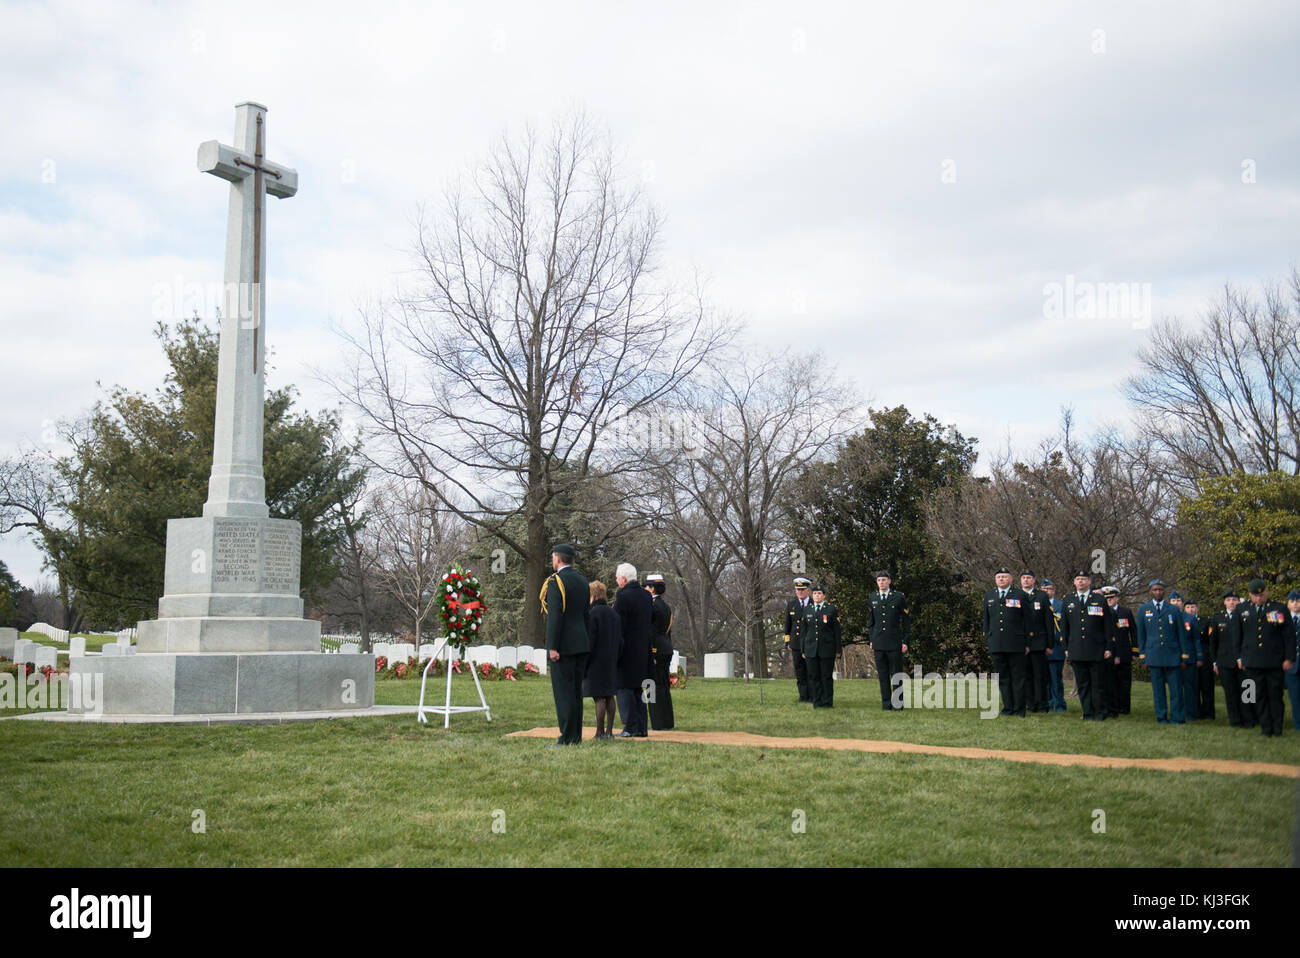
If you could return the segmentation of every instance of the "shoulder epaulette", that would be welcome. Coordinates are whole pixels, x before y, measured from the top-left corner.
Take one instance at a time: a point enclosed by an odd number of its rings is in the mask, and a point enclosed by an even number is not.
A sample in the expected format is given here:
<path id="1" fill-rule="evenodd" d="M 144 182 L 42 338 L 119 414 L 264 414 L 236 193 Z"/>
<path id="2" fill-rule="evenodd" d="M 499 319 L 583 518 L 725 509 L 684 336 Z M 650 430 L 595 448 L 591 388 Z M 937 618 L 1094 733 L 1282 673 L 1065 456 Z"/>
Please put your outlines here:
<path id="1" fill-rule="evenodd" d="M 546 594 L 549 583 L 554 580 L 559 588 L 562 602 L 561 609 L 562 612 L 566 611 L 567 603 L 566 591 L 558 571 L 547 578 L 544 582 L 539 595 L 542 611 L 545 615 L 548 611 L 546 600 Z"/>

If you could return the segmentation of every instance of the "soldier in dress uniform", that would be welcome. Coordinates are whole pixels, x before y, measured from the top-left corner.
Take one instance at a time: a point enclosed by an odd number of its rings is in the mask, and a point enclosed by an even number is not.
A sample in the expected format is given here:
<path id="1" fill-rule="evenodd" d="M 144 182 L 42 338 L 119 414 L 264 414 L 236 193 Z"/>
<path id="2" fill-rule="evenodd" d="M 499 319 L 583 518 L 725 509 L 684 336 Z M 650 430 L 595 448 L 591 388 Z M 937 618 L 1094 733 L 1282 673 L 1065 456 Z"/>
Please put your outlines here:
<path id="1" fill-rule="evenodd" d="M 1049 712 L 1046 694 L 1048 683 L 1047 651 L 1055 637 L 1055 613 L 1049 595 L 1037 586 L 1036 577 L 1032 570 L 1023 570 L 1020 576 L 1020 587 L 1025 596 L 1026 637 L 1028 648 L 1026 668 L 1026 709 L 1032 713 L 1045 713 Z"/>
<path id="2" fill-rule="evenodd" d="M 801 624 L 800 638 L 803 656 L 807 664 L 808 676 L 814 709 L 833 707 L 834 682 L 833 674 L 835 658 L 841 648 L 841 629 L 836 608 L 826 600 L 826 591 L 824 585 L 818 584 L 812 588 L 812 603 L 805 609 Z"/>
<path id="3" fill-rule="evenodd" d="M 1247 680 L 1253 681 L 1255 689 L 1256 713 L 1263 735 L 1269 737 L 1282 734 L 1284 709 L 1283 702 L 1284 673 L 1291 669 L 1296 660 L 1297 632 L 1290 610 L 1282 603 L 1269 600 L 1267 584 L 1261 578 L 1249 582 L 1250 601 L 1239 611 L 1241 636 L 1239 665 L 1245 669 Z"/>
<path id="4" fill-rule="evenodd" d="M 1091 573 L 1085 569 L 1075 571 L 1074 581 L 1076 592 L 1063 597 L 1064 604 L 1059 623 L 1061 641 L 1065 646 L 1067 658 L 1073 668 L 1084 720 L 1104 721 L 1108 715 L 1104 669 L 1113 667 L 1109 663 L 1116 638 L 1116 615 L 1100 593 L 1093 590 Z"/>
<path id="5" fill-rule="evenodd" d="M 1195 649 L 1194 654 L 1196 678 L 1195 685 L 1195 708 L 1189 704 L 1186 711 L 1195 711 L 1198 719 L 1215 719 L 1214 680 L 1212 665 L 1206 646 L 1206 635 L 1209 625 L 1209 617 L 1200 614 L 1199 603 L 1189 597 L 1184 604 L 1184 613 L 1189 621 L 1191 634 L 1195 637 Z M 1188 671 L 1192 671 L 1190 665 Z"/>
<path id="6" fill-rule="evenodd" d="M 999 679 L 999 689 L 1002 707 L 999 715 L 1026 716 L 1025 672 L 1027 645 L 1025 614 L 1027 597 L 1019 588 L 1012 585 L 1012 572 L 1004 566 L 995 573 L 996 586 L 985 593 L 983 611 L 983 630 Z"/>
<path id="7" fill-rule="evenodd" d="M 670 691 L 670 666 L 673 654 L 673 648 L 671 636 L 672 610 L 663 598 L 666 587 L 664 576 L 658 573 L 647 573 L 646 586 L 653 596 L 651 623 L 651 656 L 654 668 L 653 675 L 654 683 L 652 696 L 648 706 L 648 714 L 652 726 L 657 732 L 674 728 L 674 714 Z"/>
<path id="8" fill-rule="evenodd" d="M 1121 714 L 1128 715 L 1131 711 L 1132 661 L 1137 652 L 1136 643 L 1135 617 L 1131 610 L 1120 605 L 1120 592 L 1116 586 L 1106 586 L 1100 589 L 1116 616 L 1116 638 L 1111 648 L 1112 656 L 1109 664 L 1105 667 L 1108 717 L 1114 718 Z"/>
<path id="9" fill-rule="evenodd" d="M 794 581 L 795 597 L 787 601 L 784 626 L 784 642 L 791 652 L 798 693 L 797 703 L 809 703 L 813 701 L 810 691 L 806 662 L 802 654 L 800 638 L 800 626 L 805 608 L 811 601 L 810 594 L 811 580 L 805 577 L 796 577 Z"/>
<path id="10" fill-rule="evenodd" d="M 1176 590 L 1170 593 L 1169 600 L 1182 614 L 1182 626 L 1191 645 L 1190 654 L 1186 667 L 1181 669 L 1179 674 L 1182 684 L 1182 690 L 1185 718 L 1189 723 L 1199 720 L 1199 697 L 1197 660 L 1200 656 L 1198 623 L 1195 616 L 1189 617 L 1183 596 Z"/>
<path id="11" fill-rule="evenodd" d="M 1044 579 L 1042 584 L 1043 590 L 1049 597 L 1054 615 L 1054 629 L 1047 647 L 1046 659 L 1048 668 L 1047 699 L 1049 710 L 1053 712 L 1067 712 L 1065 696 L 1063 674 L 1065 662 L 1065 651 L 1058 638 L 1059 616 L 1063 607 L 1062 599 L 1057 598 L 1055 583 L 1049 579 Z"/>
<path id="12" fill-rule="evenodd" d="M 1165 599 L 1165 584 L 1158 578 L 1149 583 L 1150 601 L 1142 605 L 1137 612 L 1139 660 L 1146 664 L 1151 674 L 1155 712 L 1159 724 L 1184 724 L 1185 720 L 1181 670 L 1186 667 L 1193 653 L 1188 631 L 1183 626 L 1182 611 Z M 1166 701 L 1166 685 L 1169 689 Z"/>
<path id="13" fill-rule="evenodd" d="M 1237 663 L 1240 641 L 1240 622 L 1235 610 L 1240 600 L 1235 590 L 1228 590 L 1223 597 L 1224 610 L 1215 614 L 1207 627 L 1204 652 L 1223 688 L 1230 727 L 1248 728 L 1256 726 L 1253 707 L 1243 706 L 1241 673 Z"/>
<path id="14" fill-rule="evenodd" d="M 546 617 L 546 638 L 550 672 L 560 734 L 558 741 L 547 748 L 580 744 L 582 737 L 583 701 L 582 686 L 590 645 L 587 625 L 590 596 L 589 583 L 572 565 L 576 554 L 573 546 L 558 543 L 552 550 L 553 573 L 544 584 L 541 597 L 543 613 Z"/>
<path id="15" fill-rule="evenodd" d="M 904 593 L 892 590 L 892 578 L 888 571 L 876 572 L 878 591 L 870 596 L 868 634 L 879 682 L 883 710 L 889 711 L 896 710 L 892 700 L 892 680 L 894 675 L 903 672 L 903 655 L 907 652 L 910 639 L 910 609 Z"/>

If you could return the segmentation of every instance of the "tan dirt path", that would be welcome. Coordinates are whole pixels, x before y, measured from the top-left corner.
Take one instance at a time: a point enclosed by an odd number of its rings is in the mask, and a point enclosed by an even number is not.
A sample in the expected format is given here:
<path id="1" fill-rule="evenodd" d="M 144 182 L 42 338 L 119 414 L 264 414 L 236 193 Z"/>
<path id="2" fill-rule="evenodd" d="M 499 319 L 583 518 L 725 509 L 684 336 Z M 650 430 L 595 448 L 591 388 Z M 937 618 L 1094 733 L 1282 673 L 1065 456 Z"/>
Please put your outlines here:
<path id="1" fill-rule="evenodd" d="M 1040 764 L 1105 768 L 1138 768 L 1168 771 L 1198 771 L 1242 775 L 1263 774 L 1300 780 L 1300 766 L 1275 763 L 1179 757 L 1173 758 L 1134 758 L 1080 754 L 930 745 L 892 741 L 806 737 L 773 737 L 744 732 L 698 732 L 674 731 L 650 732 L 649 738 L 629 740 L 643 742 L 664 741 L 686 743 L 765 748 L 815 748 L 884 754 L 911 753 L 973 759 L 991 759 Z M 558 738 L 558 728 L 534 728 L 512 733 L 506 737 Z M 595 728 L 584 728 L 584 740 L 594 739 Z"/>

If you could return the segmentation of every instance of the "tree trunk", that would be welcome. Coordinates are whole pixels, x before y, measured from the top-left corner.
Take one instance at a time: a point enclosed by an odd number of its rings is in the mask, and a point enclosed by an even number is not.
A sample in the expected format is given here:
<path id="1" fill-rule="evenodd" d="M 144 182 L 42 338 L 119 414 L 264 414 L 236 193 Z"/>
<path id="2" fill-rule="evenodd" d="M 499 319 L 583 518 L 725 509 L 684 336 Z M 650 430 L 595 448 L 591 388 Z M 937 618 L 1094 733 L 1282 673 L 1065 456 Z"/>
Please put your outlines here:
<path id="1" fill-rule="evenodd" d="M 360 633 L 361 637 L 360 648 L 360 652 L 364 654 L 371 652 L 371 644 L 369 628 L 369 616 L 367 606 L 363 595 L 359 603 L 360 609 Z"/>
<path id="2" fill-rule="evenodd" d="M 750 605 L 751 635 L 758 660 L 758 666 L 759 674 L 765 678 L 770 678 L 765 637 L 765 625 L 763 617 L 763 595 L 758 570 L 751 571 L 749 605 Z"/>
<path id="3" fill-rule="evenodd" d="M 528 510 L 527 549 L 528 554 L 525 558 L 525 589 L 523 617 L 520 626 L 520 644 L 541 648 L 545 647 L 540 598 L 540 591 L 547 574 L 545 570 L 548 546 L 545 540 L 545 523 L 544 514 L 531 504 Z"/>

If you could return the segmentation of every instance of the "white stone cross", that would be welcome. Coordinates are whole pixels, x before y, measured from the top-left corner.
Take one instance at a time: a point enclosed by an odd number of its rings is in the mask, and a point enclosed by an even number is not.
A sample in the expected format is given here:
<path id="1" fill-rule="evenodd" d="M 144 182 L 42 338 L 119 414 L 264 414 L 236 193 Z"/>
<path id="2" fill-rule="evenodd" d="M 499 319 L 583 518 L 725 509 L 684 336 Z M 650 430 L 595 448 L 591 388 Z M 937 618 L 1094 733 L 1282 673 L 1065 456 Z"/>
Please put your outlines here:
<path id="1" fill-rule="evenodd" d="M 266 222 L 263 214 L 264 192 L 283 199 L 297 192 L 297 172 L 264 159 L 266 107 L 249 101 L 238 105 L 233 148 L 214 140 L 201 143 L 198 152 L 198 169 L 231 182 L 226 251 L 224 305 L 221 320 L 213 463 L 203 516 L 268 517 L 263 462 L 264 356 L 266 338 L 262 329 L 265 305 L 264 272 Z"/>

